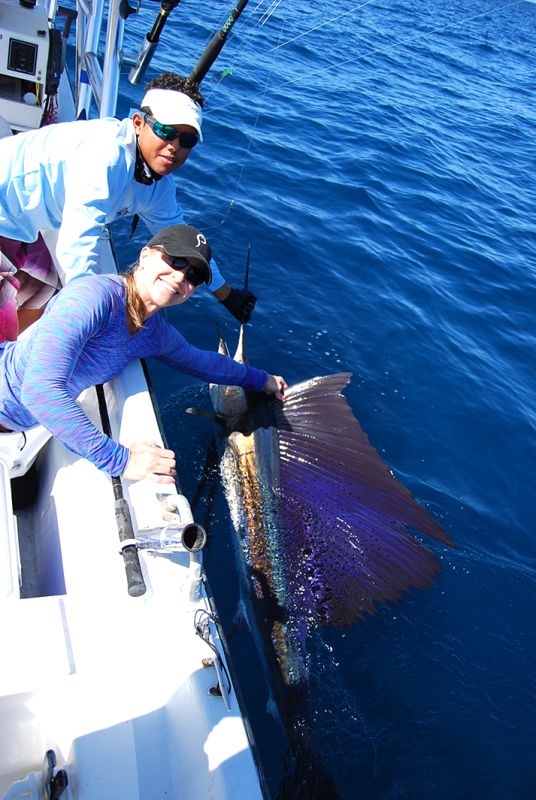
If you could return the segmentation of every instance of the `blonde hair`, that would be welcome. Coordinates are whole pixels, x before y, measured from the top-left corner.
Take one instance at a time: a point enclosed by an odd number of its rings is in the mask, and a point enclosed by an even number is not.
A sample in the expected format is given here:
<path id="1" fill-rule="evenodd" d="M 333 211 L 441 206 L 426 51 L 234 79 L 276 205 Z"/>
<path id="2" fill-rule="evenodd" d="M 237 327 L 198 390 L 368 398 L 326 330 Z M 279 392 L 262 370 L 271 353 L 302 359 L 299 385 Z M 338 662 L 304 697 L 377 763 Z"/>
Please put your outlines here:
<path id="1" fill-rule="evenodd" d="M 124 274 L 126 289 L 126 315 L 128 330 L 133 334 L 139 331 L 143 326 L 145 319 L 145 309 L 142 301 L 136 287 L 135 280 L 135 272 L 139 265 L 137 261 L 128 272 Z"/>

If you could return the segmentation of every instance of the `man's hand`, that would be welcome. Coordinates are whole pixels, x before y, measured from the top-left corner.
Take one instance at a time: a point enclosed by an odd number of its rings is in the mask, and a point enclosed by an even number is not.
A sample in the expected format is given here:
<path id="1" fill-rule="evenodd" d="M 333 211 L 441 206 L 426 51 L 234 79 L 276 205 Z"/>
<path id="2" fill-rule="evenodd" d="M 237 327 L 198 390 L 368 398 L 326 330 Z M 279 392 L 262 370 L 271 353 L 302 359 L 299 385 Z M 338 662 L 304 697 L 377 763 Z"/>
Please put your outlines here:
<path id="1" fill-rule="evenodd" d="M 257 300 L 256 296 L 248 290 L 244 289 L 236 289 L 232 288 L 225 299 L 221 301 L 230 313 L 241 323 L 247 323 L 250 319 Z"/>

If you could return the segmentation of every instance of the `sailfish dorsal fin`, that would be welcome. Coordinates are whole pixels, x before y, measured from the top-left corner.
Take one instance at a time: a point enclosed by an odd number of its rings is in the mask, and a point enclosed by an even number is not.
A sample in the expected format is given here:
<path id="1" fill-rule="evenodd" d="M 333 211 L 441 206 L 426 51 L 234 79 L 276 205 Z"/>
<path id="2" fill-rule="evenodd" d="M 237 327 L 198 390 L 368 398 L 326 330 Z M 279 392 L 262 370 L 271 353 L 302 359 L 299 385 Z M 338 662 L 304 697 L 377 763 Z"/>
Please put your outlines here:
<path id="1" fill-rule="evenodd" d="M 293 580 L 293 602 L 301 606 L 300 615 L 312 615 L 321 623 L 343 625 L 353 623 L 367 612 L 375 612 L 377 604 L 397 600 L 404 591 L 429 584 L 438 570 L 438 564 L 432 552 L 418 541 L 407 529 L 413 529 L 447 545 L 453 545 L 443 529 L 396 478 L 369 441 L 341 392 L 350 381 L 350 372 L 311 379 L 287 390 L 285 404 L 278 404 L 276 412 L 281 470 L 279 507 L 281 530 Z"/>

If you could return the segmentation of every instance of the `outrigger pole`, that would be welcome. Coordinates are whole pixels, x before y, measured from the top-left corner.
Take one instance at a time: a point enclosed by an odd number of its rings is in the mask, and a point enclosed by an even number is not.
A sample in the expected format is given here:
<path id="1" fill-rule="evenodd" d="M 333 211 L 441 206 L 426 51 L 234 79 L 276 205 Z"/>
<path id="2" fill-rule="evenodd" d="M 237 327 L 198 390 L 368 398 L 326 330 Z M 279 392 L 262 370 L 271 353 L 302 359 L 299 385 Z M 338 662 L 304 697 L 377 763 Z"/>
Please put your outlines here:
<path id="1" fill-rule="evenodd" d="M 138 84 L 144 75 L 159 42 L 160 35 L 170 14 L 175 7 L 179 5 L 180 0 L 163 0 L 156 20 L 151 30 L 145 37 L 144 42 L 138 54 L 136 61 L 129 74 L 129 83 Z M 247 4 L 249 0 L 239 0 L 239 1 L 222 27 L 213 37 L 190 74 L 188 80 L 199 84 L 203 79 L 221 51 L 226 41 L 228 34 L 232 28 Z"/>

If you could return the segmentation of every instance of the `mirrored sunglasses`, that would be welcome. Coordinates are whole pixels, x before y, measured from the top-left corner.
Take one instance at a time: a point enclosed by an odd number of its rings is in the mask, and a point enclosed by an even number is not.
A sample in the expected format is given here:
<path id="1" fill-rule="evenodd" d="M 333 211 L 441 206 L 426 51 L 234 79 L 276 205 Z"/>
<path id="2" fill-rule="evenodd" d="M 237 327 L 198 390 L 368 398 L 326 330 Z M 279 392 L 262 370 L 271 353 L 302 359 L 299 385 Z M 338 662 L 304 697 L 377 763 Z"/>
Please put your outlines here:
<path id="1" fill-rule="evenodd" d="M 196 266 L 192 265 L 186 258 L 176 258 L 168 256 L 170 264 L 174 269 L 184 271 L 185 278 L 192 286 L 197 287 L 205 282 L 205 272 Z"/>
<path id="2" fill-rule="evenodd" d="M 199 141 L 199 134 L 196 132 L 178 132 L 174 126 L 160 123 L 155 119 L 147 114 L 145 114 L 144 119 L 156 136 L 167 142 L 171 142 L 178 139 L 180 147 L 187 149 L 193 148 Z"/>

